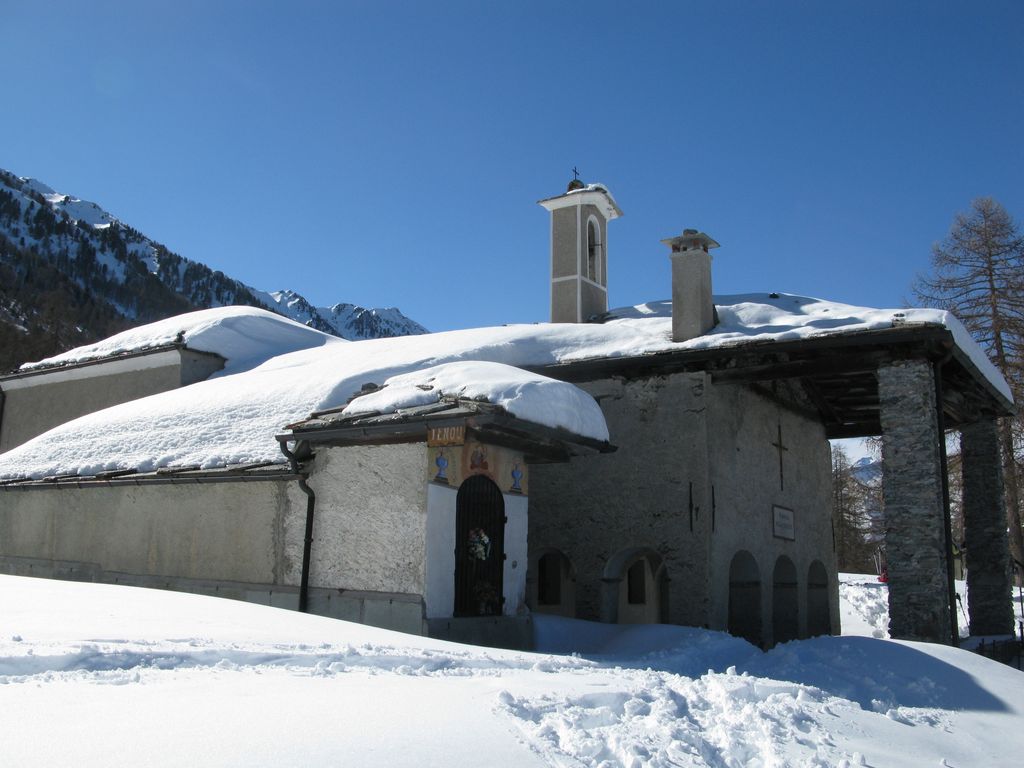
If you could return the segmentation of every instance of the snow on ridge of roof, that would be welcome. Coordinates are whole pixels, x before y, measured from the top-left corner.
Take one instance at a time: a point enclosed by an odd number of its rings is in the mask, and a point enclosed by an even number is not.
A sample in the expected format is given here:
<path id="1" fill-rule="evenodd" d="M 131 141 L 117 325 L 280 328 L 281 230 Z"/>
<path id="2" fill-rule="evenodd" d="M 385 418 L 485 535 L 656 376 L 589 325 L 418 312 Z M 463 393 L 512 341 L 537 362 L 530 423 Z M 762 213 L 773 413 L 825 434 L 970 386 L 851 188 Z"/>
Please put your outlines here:
<path id="1" fill-rule="evenodd" d="M 602 183 L 594 183 L 590 183 L 576 189 L 568 190 L 565 194 L 574 194 L 598 191 L 611 195 L 606 185 Z"/>
<path id="2" fill-rule="evenodd" d="M 390 377 L 379 390 L 356 398 L 344 408 L 343 415 L 396 413 L 400 410 L 439 402 L 443 396 L 493 403 L 518 418 L 553 427 L 566 429 L 574 434 L 606 442 L 609 438 L 607 426 L 599 406 L 591 396 L 576 386 L 504 364 L 482 361 L 466 361 L 443 364 Z"/>
<path id="3" fill-rule="evenodd" d="M 18 371 L 25 372 L 71 365 L 182 343 L 190 349 L 217 354 L 226 359 L 228 368 L 234 370 L 251 366 L 287 352 L 343 341 L 266 310 L 245 306 L 230 306 L 195 311 L 133 328 L 92 344 L 81 346 L 43 360 L 22 365 Z"/>
<path id="4" fill-rule="evenodd" d="M 889 328 L 898 323 L 928 323 L 950 328 L 957 344 L 998 389 L 1009 395 L 1005 382 L 960 324 L 949 313 L 938 310 L 884 310 L 861 308 L 792 295 L 753 294 L 715 297 L 720 324 L 703 336 L 679 344 L 671 341 L 670 304 L 656 302 L 614 312 L 605 324 L 524 324 L 443 332 L 419 336 L 332 343 L 279 355 L 243 372 L 225 371 L 225 375 L 94 413 L 60 426 L 0 456 L 0 480 L 64 474 L 89 475 L 104 471 L 196 465 L 206 468 L 262 461 L 283 462 L 275 436 L 285 425 L 301 421 L 314 412 L 342 408 L 366 383 L 380 384 L 393 377 L 449 363 L 483 361 L 524 368 L 606 358 L 622 358 L 680 350 L 695 350 Z"/>
<path id="5" fill-rule="evenodd" d="M 734 295 L 718 295 L 713 297 L 720 323 L 703 335 L 674 346 L 689 349 L 705 349 L 761 341 L 782 341 L 891 328 L 902 325 L 932 325 L 948 329 L 952 334 L 957 347 L 966 354 L 981 374 L 1011 403 L 1013 398 L 1008 384 L 959 320 L 947 310 L 924 308 L 870 308 L 785 293 L 753 293 Z M 646 319 L 659 319 L 671 323 L 672 301 L 664 300 L 611 310 L 606 316 L 606 322 L 611 324 Z"/>

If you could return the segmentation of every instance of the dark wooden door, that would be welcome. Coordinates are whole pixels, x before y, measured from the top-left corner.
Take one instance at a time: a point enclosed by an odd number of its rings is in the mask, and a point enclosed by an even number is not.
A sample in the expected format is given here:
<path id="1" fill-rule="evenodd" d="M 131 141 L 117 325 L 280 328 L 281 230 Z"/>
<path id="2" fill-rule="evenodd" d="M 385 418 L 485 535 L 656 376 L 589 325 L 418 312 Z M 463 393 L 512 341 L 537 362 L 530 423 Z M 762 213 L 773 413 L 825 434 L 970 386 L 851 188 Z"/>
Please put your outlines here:
<path id="1" fill-rule="evenodd" d="M 501 615 L 503 601 L 504 531 L 505 523 L 504 502 L 499 488 L 488 478 L 478 475 L 469 478 L 461 484 L 457 495 L 456 524 L 455 616 L 482 616 Z"/>

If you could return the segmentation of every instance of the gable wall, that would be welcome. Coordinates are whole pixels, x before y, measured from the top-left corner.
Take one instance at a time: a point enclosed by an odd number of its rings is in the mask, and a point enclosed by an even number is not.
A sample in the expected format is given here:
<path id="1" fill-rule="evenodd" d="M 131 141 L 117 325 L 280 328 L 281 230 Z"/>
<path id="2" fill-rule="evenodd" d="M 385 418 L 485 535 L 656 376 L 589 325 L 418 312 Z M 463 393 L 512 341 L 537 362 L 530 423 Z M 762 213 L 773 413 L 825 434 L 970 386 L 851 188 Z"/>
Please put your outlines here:
<path id="1" fill-rule="evenodd" d="M 820 560 L 830 575 L 830 603 L 833 608 L 833 629 L 838 631 L 838 591 L 831 519 L 831 468 L 830 447 L 821 424 L 784 407 L 742 384 L 713 385 L 714 396 L 708 399 L 709 454 L 715 497 L 715 529 L 711 536 L 711 576 L 713 587 L 711 629 L 728 628 L 729 572 L 733 556 L 742 549 L 752 553 L 760 571 L 763 636 L 770 645 L 772 625 L 772 587 L 775 564 L 781 554 L 790 558 L 796 567 L 798 601 L 802 631 L 806 631 L 807 577 L 812 560 Z M 795 522 L 794 541 L 775 536 L 773 505 L 792 510 Z M 782 426 L 783 474 L 780 482 L 778 430 Z"/>
<path id="2" fill-rule="evenodd" d="M 707 464 L 706 381 L 704 374 L 676 374 L 631 381 L 608 379 L 580 385 L 597 399 L 606 418 L 616 453 L 576 458 L 563 465 L 535 465 L 531 469 L 530 551 L 534 553 L 552 547 L 567 555 L 576 573 L 575 592 L 578 618 L 614 620 L 619 610 L 619 585 L 601 579 L 620 578 L 633 553 L 651 553 L 664 561 L 669 578 L 668 619 L 674 623 L 702 626 L 708 621 L 708 537 L 710 529 Z M 693 504 L 692 529 L 690 509 L 691 489 Z"/>

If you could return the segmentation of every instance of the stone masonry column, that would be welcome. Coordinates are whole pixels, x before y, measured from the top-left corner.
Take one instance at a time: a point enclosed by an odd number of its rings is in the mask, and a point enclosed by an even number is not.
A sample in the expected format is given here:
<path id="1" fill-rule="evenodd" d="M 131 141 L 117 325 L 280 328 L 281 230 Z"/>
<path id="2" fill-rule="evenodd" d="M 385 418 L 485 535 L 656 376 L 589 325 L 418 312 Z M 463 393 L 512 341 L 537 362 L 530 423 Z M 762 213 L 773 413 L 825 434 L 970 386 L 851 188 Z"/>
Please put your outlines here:
<path id="1" fill-rule="evenodd" d="M 894 638 L 945 643 L 952 643 L 941 467 L 934 378 L 931 364 L 922 360 L 897 361 L 878 370 L 880 409 L 883 443 L 883 488 L 889 597 L 890 635 Z"/>
<path id="2" fill-rule="evenodd" d="M 1001 635 L 1014 633 L 1010 596 L 1011 588 L 1009 552 L 998 432 L 995 420 L 989 419 L 962 427 L 963 492 L 964 532 L 970 631 L 971 635 Z"/>

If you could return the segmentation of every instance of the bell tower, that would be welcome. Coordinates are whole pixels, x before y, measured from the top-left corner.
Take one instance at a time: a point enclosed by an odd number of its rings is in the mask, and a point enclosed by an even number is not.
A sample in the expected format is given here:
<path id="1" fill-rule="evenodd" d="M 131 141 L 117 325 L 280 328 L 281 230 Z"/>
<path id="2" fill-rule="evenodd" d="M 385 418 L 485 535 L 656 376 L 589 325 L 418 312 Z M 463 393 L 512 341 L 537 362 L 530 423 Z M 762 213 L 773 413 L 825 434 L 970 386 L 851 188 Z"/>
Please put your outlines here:
<path id="1" fill-rule="evenodd" d="M 608 191 L 602 184 L 583 184 L 574 168 L 574 177 L 564 194 L 538 202 L 551 213 L 551 322 L 565 322 L 580 323 L 607 312 L 607 223 L 623 214 Z"/>

